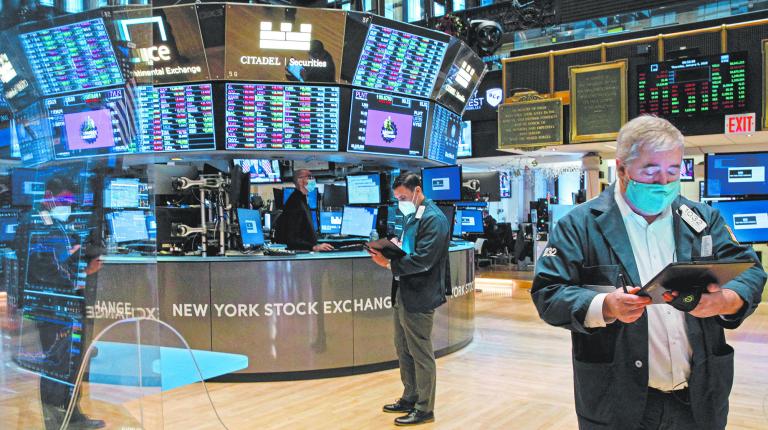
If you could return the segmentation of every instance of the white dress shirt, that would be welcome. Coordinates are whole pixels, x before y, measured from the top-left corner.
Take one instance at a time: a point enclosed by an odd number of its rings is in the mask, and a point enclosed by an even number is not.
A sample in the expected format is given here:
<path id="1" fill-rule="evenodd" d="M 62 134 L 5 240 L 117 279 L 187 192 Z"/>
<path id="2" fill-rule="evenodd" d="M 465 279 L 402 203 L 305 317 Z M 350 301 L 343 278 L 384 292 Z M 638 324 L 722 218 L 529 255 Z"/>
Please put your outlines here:
<path id="1" fill-rule="evenodd" d="M 649 387 L 664 391 L 669 391 L 685 388 L 690 374 L 690 366 L 692 351 L 686 330 L 685 313 L 665 304 L 652 305 L 646 307 L 648 318 L 649 350 Z M 627 231 L 642 285 L 649 281 L 667 265 L 675 260 L 675 245 L 672 210 L 669 206 L 650 224 L 628 206 L 616 182 L 614 197 L 620 210 Z M 607 294 L 602 293 L 595 297 L 591 303 L 585 321 L 585 326 L 591 328 L 604 327 L 613 320 L 606 322 L 602 314 L 603 303 Z"/>

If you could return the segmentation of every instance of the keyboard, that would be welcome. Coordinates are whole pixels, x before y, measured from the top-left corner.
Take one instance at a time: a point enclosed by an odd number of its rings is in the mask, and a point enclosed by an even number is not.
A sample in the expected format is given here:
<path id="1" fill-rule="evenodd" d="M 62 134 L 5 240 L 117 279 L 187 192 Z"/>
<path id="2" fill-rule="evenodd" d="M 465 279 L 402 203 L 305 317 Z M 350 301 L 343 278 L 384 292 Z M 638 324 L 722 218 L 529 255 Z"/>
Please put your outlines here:
<path id="1" fill-rule="evenodd" d="M 322 251 L 325 252 L 349 252 L 362 251 L 366 248 L 361 244 L 348 244 L 350 245 L 346 245 L 338 246 L 333 249 L 329 251 Z"/>
<path id="2" fill-rule="evenodd" d="M 295 256 L 296 254 L 294 251 L 286 249 L 266 248 L 263 251 L 263 255 L 268 256 Z"/>

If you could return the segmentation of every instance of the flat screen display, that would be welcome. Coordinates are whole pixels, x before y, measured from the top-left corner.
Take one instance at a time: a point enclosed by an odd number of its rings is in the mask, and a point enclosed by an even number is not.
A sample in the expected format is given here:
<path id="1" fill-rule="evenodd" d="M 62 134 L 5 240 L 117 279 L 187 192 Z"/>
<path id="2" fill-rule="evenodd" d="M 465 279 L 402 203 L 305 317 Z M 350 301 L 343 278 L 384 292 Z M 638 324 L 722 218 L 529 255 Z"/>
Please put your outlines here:
<path id="1" fill-rule="evenodd" d="M 742 243 L 764 243 L 768 242 L 768 200 L 733 200 L 731 201 L 713 201 L 712 206 L 719 211 L 739 242 Z"/>
<path id="2" fill-rule="evenodd" d="M 430 123 L 429 140 L 425 151 L 428 159 L 451 165 L 456 163 L 457 153 L 462 137 L 462 122 L 460 116 L 437 104 L 433 104 L 434 108 L 432 114 Z"/>
<path id="3" fill-rule="evenodd" d="M 79 91 L 85 91 L 110 86 L 123 84 L 124 79 L 103 20 L 98 18 L 22 34 L 20 36 L 21 43 L 41 93 L 46 96 Z"/>
<path id="4" fill-rule="evenodd" d="M 372 174 L 352 175 L 346 177 L 347 184 L 348 204 L 377 204 L 381 203 L 381 175 L 377 173 Z"/>
<path id="5" fill-rule="evenodd" d="M 352 85 L 401 94 L 426 98 L 430 97 L 442 64 L 448 44 L 449 37 L 444 34 L 376 17 L 372 17 L 352 81 Z"/>
<path id="6" fill-rule="evenodd" d="M 461 166 L 448 166 L 446 167 L 426 168 L 422 170 L 422 178 L 423 190 L 426 197 L 432 200 L 441 201 L 456 201 L 461 200 L 461 185 L 462 171 Z"/>
<path id="7" fill-rule="evenodd" d="M 339 138 L 340 89 L 336 87 L 254 84 L 237 84 L 231 83 L 226 85 L 226 148 L 234 150 L 286 150 L 337 151 Z"/>
<path id="8" fill-rule="evenodd" d="M 747 52 L 734 53 L 681 59 L 638 66 L 637 72 L 638 114 L 651 114 L 663 117 L 669 117 L 681 115 L 696 115 L 732 113 L 744 111 L 747 106 Z"/>
<path id="9" fill-rule="evenodd" d="M 346 17 L 342 10 L 334 10 L 234 4 L 228 4 L 226 16 L 226 78 L 231 79 L 286 82 L 338 82 L 341 69 Z"/>
<path id="10" fill-rule="evenodd" d="M 680 174 L 680 180 L 683 182 L 692 182 L 695 180 L 694 175 L 694 158 L 683 158 L 681 165 Z"/>
<path id="11" fill-rule="evenodd" d="M 500 201 L 501 195 L 500 185 L 501 181 L 499 172 L 473 172 L 471 173 L 463 172 L 462 179 L 462 191 L 464 200 L 473 200 L 486 199 L 489 201 Z"/>
<path id="12" fill-rule="evenodd" d="M 462 121 L 462 125 L 461 138 L 457 151 L 457 158 L 463 158 L 472 157 L 472 125 L 471 121 Z"/>
<path id="13" fill-rule="evenodd" d="M 38 171 L 34 169 L 13 169 L 11 175 L 11 203 L 15 206 L 31 206 L 38 201 L 43 198 L 45 191 L 45 178 L 39 175 Z"/>
<path id="14" fill-rule="evenodd" d="M 452 39 L 451 45 L 455 45 L 448 48 L 448 54 L 445 59 L 444 64 L 433 93 L 433 98 L 453 111 L 459 114 L 463 112 L 469 99 L 474 93 L 486 69 L 485 63 L 471 48 L 457 39 Z"/>
<path id="15" fill-rule="evenodd" d="M 510 177 L 508 172 L 499 172 L 500 186 L 500 198 L 511 198 L 511 186 Z"/>
<path id="16" fill-rule="evenodd" d="M 16 209 L 0 209 L 0 242 L 9 242 L 15 240 L 16 232 L 19 222 L 19 211 Z"/>
<path id="17" fill-rule="evenodd" d="M 482 210 L 463 209 L 456 212 L 456 227 L 454 227 L 454 235 L 458 236 L 462 233 L 474 233 L 476 234 L 483 233 L 483 225 Z M 459 234 L 456 234 L 456 229 L 459 228 Z"/>
<path id="18" fill-rule="evenodd" d="M 118 243 L 147 240 L 149 239 L 145 212 L 141 211 L 130 211 L 129 210 L 112 212 L 107 214 L 107 218 L 113 240 Z"/>
<path id="19" fill-rule="evenodd" d="M 238 207 L 237 212 L 243 246 L 248 247 L 253 247 L 262 246 L 264 243 L 264 236 L 262 228 L 262 223 L 260 213 L 258 210 L 254 210 L 239 208 Z"/>
<path id="20" fill-rule="evenodd" d="M 706 154 L 705 159 L 706 197 L 725 197 L 755 195 L 768 195 L 768 179 L 765 174 L 768 167 L 768 152 L 750 153 Z"/>
<path id="21" fill-rule="evenodd" d="M 251 183 L 282 183 L 281 176 L 280 165 L 278 160 L 260 159 L 233 159 L 234 163 L 242 168 L 243 172 L 249 173 Z"/>
<path id="22" fill-rule="evenodd" d="M 326 184 L 323 189 L 323 193 L 322 200 L 324 207 L 344 207 L 347 203 L 347 194 L 346 187 L 344 186 L 332 184 Z"/>
<path id="23" fill-rule="evenodd" d="M 451 230 L 454 228 L 455 222 L 455 215 L 456 211 L 455 206 L 451 205 L 438 205 L 438 207 L 443 213 L 450 226 Z"/>
<path id="24" fill-rule="evenodd" d="M 140 153 L 192 151 L 201 150 L 216 150 L 212 90 L 211 84 L 191 84 L 159 87 L 143 86 L 136 89 L 136 98 L 140 113 L 139 118 L 140 132 L 137 139 L 136 151 Z M 126 123 L 131 124 L 131 118 L 120 118 Z"/>
<path id="25" fill-rule="evenodd" d="M 20 159 L 21 157 L 18 140 L 16 136 L 14 123 L 12 119 L 12 115 L 10 111 L 2 111 L 0 114 L 0 159 Z"/>
<path id="26" fill-rule="evenodd" d="M 375 227 L 378 209 L 373 207 L 349 206 L 345 206 L 343 210 L 342 224 L 341 229 L 341 234 L 347 236 L 356 236 L 369 237 L 370 233 Z"/>
<path id="27" fill-rule="evenodd" d="M 46 100 L 46 105 L 53 134 L 53 148 L 56 159 L 65 159 L 110 154 L 123 154 L 135 152 L 135 146 L 132 142 L 132 131 L 124 116 L 126 99 L 123 89 L 113 89 L 59 97 Z"/>
<path id="28" fill-rule="evenodd" d="M 307 201 L 309 208 L 313 210 L 317 209 L 318 205 L 318 193 L 316 190 L 307 195 Z M 297 189 L 290 187 L 282 188 L 283 192 L 283 206 L 286 203 L 292 194 Z"/>
<path id="29" fill-rule="evenodd" d="M 358 152 L 415 157 L 422 157 L 427 125 L 429 108 L 429 102 L 388 94 L 375 93 L 362 90 L 353 90 L 353 95 L 350 119 L 349 140 L 347 150 L 351 152 Z"/>
<path id="30" fill-rule="evenodd" d="M 320 214 L 320 233 L 323 234 L 337 235 L 341 233 L 341 228 L 342 222 L 343 212 L 339 211 L 321 211 Z"/>
<path id="31" fill-rule="evenodd" d="M 127 178 L 116 178 L 108 181 L 104 191 L 104 207 L 109 208 L 136 208 L 149 209 L 149 196 L 147 184 L 139 181 L 139 179 Z"/>

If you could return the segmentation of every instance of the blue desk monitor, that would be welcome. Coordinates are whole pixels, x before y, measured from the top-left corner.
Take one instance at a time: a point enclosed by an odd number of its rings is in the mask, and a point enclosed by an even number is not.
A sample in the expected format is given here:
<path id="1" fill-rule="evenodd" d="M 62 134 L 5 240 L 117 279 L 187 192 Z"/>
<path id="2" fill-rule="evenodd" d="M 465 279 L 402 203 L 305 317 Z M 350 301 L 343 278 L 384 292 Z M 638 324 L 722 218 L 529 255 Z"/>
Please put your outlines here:
<path id="1" fill-rule="evenodd" d="M 147 240 L 149 239 L 149 234 L 147 229 L 146 214 L 142 211 L 126 211 L 120 211 L 112 212 L 107 215 L 108 222 L 113 239 L 118 243 Z"/>
<path id="2" fill-rule="evenodd" d="M 768 243 L 768 200 L 733 200 L 729 201 L 713 201 L 712 206 L 719 211 L 739 242 L 742 243 Z"/>
<path id="3" fill-rule="evenodd" d="M 154 215 L 148 215 L 146 216 L 146 220 L 148 235 L 148 239 L 151 240 L 156 240 L 157 234 L 157 223 Z"/>
<path id="4" fill-rule="evenodd" d="M 261 216 L 258 210 L 238 208 L 237 211 L 242 241 L 244 247 L 256 247 L 264 245 L 264 236 L 262 228 Z"/>
<path id="5" fill-rule="evenodd" d="M 438 201 L 457 201 L 461 200 L 461 187 L 462 173 L 461 166 L 449 166 L 445 167 L 425 168 L 422 171 L 422 180 L 424 193 L 427 198 Z"/>
<path id="6" fill-rule="evenodd" d="M 352 175 L 346 177 L 347 184 L 348 204 L 381 204 L 381 175 L 377 173 L 372 174 Z"/>
<path id="7" fill-rule="evenodd" d="M 757 152 L 753 153 L 740 153 L 706 154 L 705 161 L 706 195 L 710 197 L 728 197 L 768 195 L 768 178 L 765 173 L 768 168 L 768 152 Z"/>
<path id="8" fill-rule="evenodd" d="M 356 236 L 369 237 L 371 231 L 375 228 L 378 209 L 373 207 L 362 207 L 344 206 L 341 229 L 341 234 L 347 236 Z"/>
<path id="9" fill-rule="evenodd" d="M 14 240 L 19 222 L 19 211 L 14 209 L 2 209 L 0 212 L 0 242 L 9 242 Z"/>
<path id="10" fill-rule="evenodd" d="M 341 233 L 341 229 L 342 223 L 343 212 L 334 211 L 332 212 L 324 211 L 320 213 L 320 233 L 323 234 L 337 235 Z"/>
<path id="11" fill-rule="evenodd" d="M 483 224 L 482 211 L 476 210 L 469 210 L 465 209 L 460 211 L 460 218 L 456 218 L 461 220 L 461 229 L 462 233 L 483 233 Z"/>
<path id="12" fill-rule="evenodd" d="M 307 201 L 310 209 L 317 209 L 318 200 L 317 191 L 307 194 Z M 283 188 L 283 207 L 291 195 L 296 189 L 291 187 Z"/>

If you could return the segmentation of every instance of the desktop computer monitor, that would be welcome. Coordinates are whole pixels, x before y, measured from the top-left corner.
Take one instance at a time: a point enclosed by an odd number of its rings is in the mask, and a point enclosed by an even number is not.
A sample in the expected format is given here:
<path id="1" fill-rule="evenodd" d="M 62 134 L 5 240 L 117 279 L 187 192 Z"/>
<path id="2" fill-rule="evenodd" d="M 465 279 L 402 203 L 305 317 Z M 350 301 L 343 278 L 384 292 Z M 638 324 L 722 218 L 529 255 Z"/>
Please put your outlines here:
<path id="1" fill-rule="evenodd" d="M 264 237 L 260 212 L 257 210 L 238 208 L 237 211 L 239 224 L 243 246 L 245 248 L 262 246 L 264 243 Z"/>
<path id="2" fill-rule="evenodd" d="M 316 210 L 318 206 L 318 194 L 316 189 L 315 191 L 311 192 L 307 195 L 307 201 L 310 209 Z M 296 189 L 291 187 L 287 187 L 282 189 L 282 198 L 283 208 L 285 204 Z"/>
<path id="3" fill-rule="evenodd" d="M 342 220 L 343 216 L 343 212 L 335 211 L 321 211 L 320 214 L 320 233 L 323 234 L 337 235 L 341 233 Z"/>
<path id="4" fill-rule="evenodd" d="M 361 207 L 345 206 L 343 212 L 341 230 L 341 234 L 347 236 L 357 236 L 368 237 L 373 229 L 375 228 L 378 209 L 373 207 Z"/>
<path id="5" fill-rule="evenodd" d="M 381 175 L 378 173 L 371 173 L 373 174 L 351 175 L 346 177 L 347 186 L 348 204 L 381 204 Z"/>
<path id="6" fill-rule="evenodd" d="M 719 210 L 724 219 L 739 242 L 752 244 L 761 243 L 768 243 L 768 200 L 732 200 L 730 201 L 713 201 L 711 204 L 713 208 Z"/>
<path id="7" fill-rule="evenodd" d="M 768 152 L 755 152 L 751 153 L 740 153 L 706 154 L 705 159 L 705 173 L 706 197 L 729 197 L 762 196 L 768 195 L 768 177 L 765 172 L 768 168 Z"/>
<path id="8" fill-rule="evenodd" d="M 442 211 L 446 218 L 448 222 L 451 229 L 452 229 L 454 225 L 455 213 L 455 207 L 452 205 L 438 205 L 438 208 Z"/>
<path id="9" fill-rule="evenodd" d="M 337 207 L 341 208 L 347 204 L 347 194 L 346 187 L 341 185 L 331 184 L 325 184 L 323 191 L 322 201 L 324 207 Z"/>
<path id="10" fill-rule="evenodd" d="M 19 210 L 15 209 L 0 209 L 0 242 L 10 242 L 14 240 L 19 222 Z"/>
<path id="11" fill-rule="evenodd" d="M 424 168 L 422 171 L 422 180 L 424 193 L 427 198 L 438 201 L 456 201 L 461 200 L 461 191 L 462 171 L 461 166 L 449 166 L 445 167 Z"/>
<path id="12" fill-rule="evenodd" d="M 148 235 L 148 239 L 153 241 L 156 240 L 157 234 L 157 223 L 154 215 L 147 215 L 146 218 L 146 222 Z"/>
<path id="13" fill-rule="evenodd" d="M 107 215 L 107 218 L 110 231 L 115 242 L 120 243 L 149 240 L 149 233 L 147 229 L 146 213 L 142 211 L 132 211 L 126 210 L 112 212 Z"/>
<path id="14" fill-rule="evenodd" d="M 483 233 L 483 224 L 482 211 L 476 210 L 465 209 L 458 212 L 457 221 L 457 225 L 460 219 L 460 228 L 462 233 L 472 233 L 479 234 Z"/>

